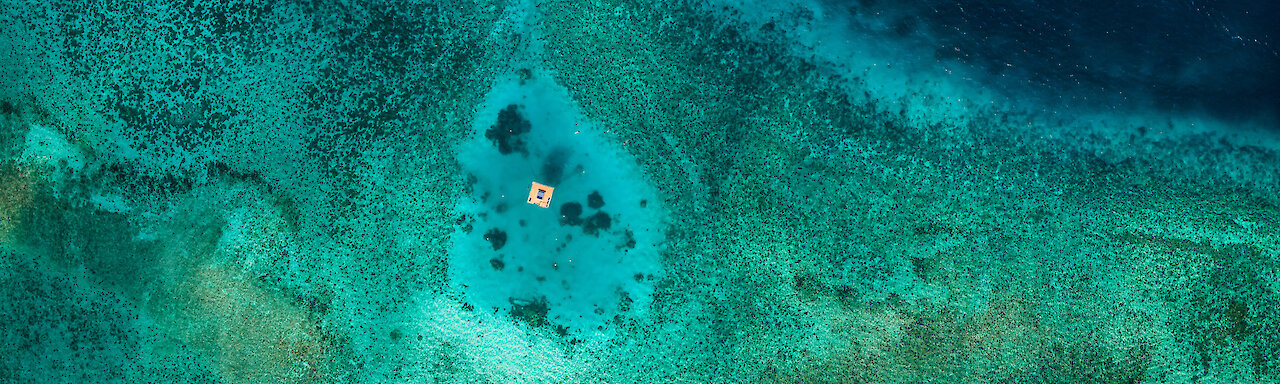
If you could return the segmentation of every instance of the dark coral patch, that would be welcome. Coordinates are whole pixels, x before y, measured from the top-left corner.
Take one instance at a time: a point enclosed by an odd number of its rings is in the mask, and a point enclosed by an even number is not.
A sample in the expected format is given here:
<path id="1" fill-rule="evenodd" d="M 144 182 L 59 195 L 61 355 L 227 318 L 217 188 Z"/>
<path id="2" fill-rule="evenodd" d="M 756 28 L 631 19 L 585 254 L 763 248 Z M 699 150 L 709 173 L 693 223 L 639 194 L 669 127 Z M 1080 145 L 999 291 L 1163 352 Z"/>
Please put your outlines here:
<path id="1" fill-rule="evenodd" d="M 497 124 L 491 126 L 485 133 L 485 137 L 493 141 L 498 148 L 499 152 L 503 154 L 508 154 L 512 152 L 523 152 L 525 149 L 525 144 L 519 135 L 531 131 L 531 123 L 520 114 L 517 105 L 513 104 L 508 106 L 499 113 Z"/>
<path id="2" fill-rule="evenodd" d="M 595 235 L 602 230 L 608 230 L 611 225 L 611 218 L 606 212 L 598 212 L 588 217 L 587 217 L 583 224 L 583 229 L 585 234 Z"/>
<path id="3" fill-rule="evenodd" d="M 493 258 L 489 260 L 491 265 L 495 270 L 499 271 L 503 270 L 505 268 L 505 264 L 501 259 L 495 258 Z"/>
<path id="4" fill-rule="evenodd" d="M 562 225 L 580 225 L 583 221 L 580 216 L 583 210 L 581 204 L 574 202 L 570 202 L 561 205 L 560 212 L 561 216 L 560 221 Z"/>
<path id="5" fill-rule="evenodd" d="M 508 299 L 512 305 L 510 315 L 515 319 L 535 327 L 540 327 L 550 325 L 547 316 L 549 310 L 549 306 L 545 297 L 540 297 L 534 300 L 527 300 L 512 298 Z"/>
<path id="6" fill-rule="evenodd" d="M 491 229 L 485 233 L 485 240 L 491 243 L 492 246 L 495 251 L 501 249 L 505 244 L 507 240 L 507 234 L 503 231 L 499 229 L 495 228 Z"/>
<path id="7" fill-rule="evenodd" d="M 565 167 L 572 153 L 568 147 L 560 146 L 553 149 L 544 162 L 542 166 L 542 175 L 544 182 L 550 185 L 555 185 L 560 183 L 563 176 Z"/>

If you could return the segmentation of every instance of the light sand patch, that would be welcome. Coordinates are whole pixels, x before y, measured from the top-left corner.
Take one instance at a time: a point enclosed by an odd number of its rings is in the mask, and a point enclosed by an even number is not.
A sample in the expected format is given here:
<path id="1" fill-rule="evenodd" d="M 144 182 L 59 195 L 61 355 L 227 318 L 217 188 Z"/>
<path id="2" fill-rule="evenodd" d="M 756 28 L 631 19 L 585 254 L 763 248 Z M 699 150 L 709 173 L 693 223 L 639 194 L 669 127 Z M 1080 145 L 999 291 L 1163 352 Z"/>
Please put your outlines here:
<path id="1" fill-rule="evenodd" d="M 332 382 L 336 373 L 336 344 L 314 315 L 283 291 L 272 289 L 256 280 L 265 264 L 255 266 L 255 260 L 262 263 L 286 251 L 288 238 L 285 222 L 273 208 L 261 201 L 254 189 L 222 193 L 206 191 L 195 193 L 187 206 L 178 209 L 172 229 L 186 232 L 165 236 L 178 239 L 167 244 L 169 254 L 163 257 L 170 273 L 160 278 L 147 307 L 168 334 L 209 358 L 211 367 L 227 383 L 303 383 Z M 219 212 L 210 207 L 222 207 L 230 210 Z"/>
<path id="2" fill-rule="evenodd" d="M 21 223 L 21 218 L 24 211 L 31 203 L 34 195 L 34 177 L 32 173 L 10 162 L 0 164 L 0 243 L 8 243 L 13 241 L 13 233 Z"/>
<path id="3" fill-rule="evenodd" d="M 332 378 L 331 342 L 306 312 L 279 294 L 255 286 L 243 275 L 218 265 L 204 265 L 194 269 L 173 289 L 171 298 L 177 305 L 178 313 L 171 316 L 160 316 L 175 335 L 197 349 L 205 351 L 213 357 L 216 369 L 228 383 L 308 383 L 325 381 Z"/>

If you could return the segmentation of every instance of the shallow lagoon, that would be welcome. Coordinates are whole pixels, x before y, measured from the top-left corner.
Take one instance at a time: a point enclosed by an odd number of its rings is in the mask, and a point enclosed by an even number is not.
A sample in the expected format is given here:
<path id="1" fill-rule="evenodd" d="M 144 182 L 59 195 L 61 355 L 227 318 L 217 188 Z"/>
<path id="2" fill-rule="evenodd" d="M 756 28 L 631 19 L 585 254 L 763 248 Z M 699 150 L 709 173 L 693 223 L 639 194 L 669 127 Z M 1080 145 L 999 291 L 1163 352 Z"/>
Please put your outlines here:
<path id="1" fill-rule="evenodd" d="M 456 1 L 385 4 L 5 4 L 0 17 L 0 264 L 0 327 L 0 382 L 329 383 L 333 382 L 528 383 L 1267 382 L 1280 376 L 1280 214 L 1276 111 L 1280 66 L 1268 7 L 1228 3 L 1092 4 L 784 2 Z M 525 202 L 533 181 L 556 188 L 548 209 Z"/>

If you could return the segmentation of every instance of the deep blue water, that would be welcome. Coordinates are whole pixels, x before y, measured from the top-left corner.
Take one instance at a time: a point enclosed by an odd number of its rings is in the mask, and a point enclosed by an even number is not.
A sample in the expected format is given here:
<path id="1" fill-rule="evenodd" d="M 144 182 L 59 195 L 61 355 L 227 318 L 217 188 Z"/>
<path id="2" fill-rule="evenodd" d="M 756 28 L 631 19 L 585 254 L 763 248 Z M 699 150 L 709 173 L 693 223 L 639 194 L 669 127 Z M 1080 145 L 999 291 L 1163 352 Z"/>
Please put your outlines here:
<path id="1" fill-rule="evenodd" d="M 1164 110 L 1203 109 L 1219 118 L 1274 114 L 1280 103 L 1280 28 L 1274 20 L 1280 19 L 1280 9 L 1271 4 L 1224 1 L 1167 1 L 1132 3 L 1097 1 L 1051 2 L 1011 1 L 976 1 L 828 2 L 829 7 L 853 13 L 886 12 L 896 32 L 902 36 L 919 38 L 934 48 L 936 58 L 963 62 L 985 71 L 990 77 L 1004 80 L 998 87 L 1035 90 L 1075 99 L 1088 96 L 1106 103 L 1133 106 L 1151 104 Z"/>

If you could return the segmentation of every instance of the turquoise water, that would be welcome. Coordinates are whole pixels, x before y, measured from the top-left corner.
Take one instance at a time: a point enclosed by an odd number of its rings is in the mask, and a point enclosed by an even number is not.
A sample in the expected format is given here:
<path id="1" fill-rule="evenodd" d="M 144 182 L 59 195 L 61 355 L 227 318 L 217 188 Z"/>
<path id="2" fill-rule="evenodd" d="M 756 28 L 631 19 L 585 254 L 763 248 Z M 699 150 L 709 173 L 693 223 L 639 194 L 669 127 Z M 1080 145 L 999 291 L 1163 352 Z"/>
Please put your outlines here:
<path id="1" fill-rule="evenodd" d="M 1280 123 L 1280 57 L 1273 42 L 1275 8 L 1228 2 L 1159 2 L 1142 6 L 1105 3 L 760 1 L 520 1 L 80 3 L 3 1 L 0 7 L 0 260 L 0 383 L 1264 383 L 1280 381 Z M 553 188 L 547 208 L 528 203 L 533 182 Z"/>

